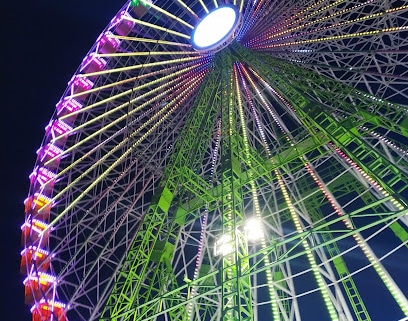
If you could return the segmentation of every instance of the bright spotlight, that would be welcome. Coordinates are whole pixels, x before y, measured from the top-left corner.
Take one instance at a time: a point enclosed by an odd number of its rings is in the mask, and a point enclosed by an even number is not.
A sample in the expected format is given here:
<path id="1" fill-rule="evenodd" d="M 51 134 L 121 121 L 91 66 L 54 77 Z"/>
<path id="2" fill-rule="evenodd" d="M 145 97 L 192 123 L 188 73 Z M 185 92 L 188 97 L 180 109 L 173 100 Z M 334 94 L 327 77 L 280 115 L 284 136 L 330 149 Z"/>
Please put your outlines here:
<path id="1" fill-rule="evenodd" d="M 247 241 L 255 241 L 260 240 L 263 236 L 263 231 L 261 222 L 259 218 L 250 218 L 246 220 L 244 228 Z"/>
<path id="2" fill-rule="evenodd" d="M 216 242 L 215 247 L 215 254 L 216 256 L 220 255 L 224 256 L 229 254 L 233 252 L 234 248 L 234 246 L 231 235 L 225 234 L 226 235 L 222 235 Z"/>
<path id="3" fill-rule="evenodd" d="M 222 6 L 212 11 L 203 18 L 194 29 L 192 35 L 192 43 L 195 48 L 199 50 L 211 50 L 222 48 L 225 42 L 229 42 L 233 40 L 233 34 L 238 24 L 239 16 L 238 10 L 232 6 Z"/>

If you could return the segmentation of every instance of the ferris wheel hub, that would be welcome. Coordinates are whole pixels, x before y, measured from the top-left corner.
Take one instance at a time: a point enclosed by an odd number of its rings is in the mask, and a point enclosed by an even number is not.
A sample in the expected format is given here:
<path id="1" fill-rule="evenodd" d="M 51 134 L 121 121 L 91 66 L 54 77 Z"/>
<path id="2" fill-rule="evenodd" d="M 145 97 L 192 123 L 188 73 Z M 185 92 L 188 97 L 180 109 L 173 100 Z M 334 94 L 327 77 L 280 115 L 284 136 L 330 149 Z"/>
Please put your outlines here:
<path id="1" fill-rule="evenodd" d="M 235 6 L 230 5 L 226 5 L 217 8 L 209 13 L 197 24 L 192 33 L 192 37 L 191 38 L 193 47 L 197 50 L 202 51 L 218 51 L 225 47 L 234 40 L 236 33 L 239 29 L 241 18 L 239 11 Z"/>

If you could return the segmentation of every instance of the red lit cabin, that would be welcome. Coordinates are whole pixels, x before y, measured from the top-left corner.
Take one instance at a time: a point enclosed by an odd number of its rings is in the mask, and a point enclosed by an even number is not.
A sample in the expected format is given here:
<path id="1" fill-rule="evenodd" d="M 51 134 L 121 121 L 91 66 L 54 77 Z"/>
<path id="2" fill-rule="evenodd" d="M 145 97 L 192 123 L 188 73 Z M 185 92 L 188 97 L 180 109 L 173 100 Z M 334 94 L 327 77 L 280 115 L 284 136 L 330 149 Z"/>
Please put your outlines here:
<path id="1" fill-rule="evenodd" d="M 35 194 L 29 197 L 24 201 L 25 209 L 25 213 L 32 216 L 35 219 L 43 221 L 49 221 L 50 212 L 52 205 L 51 199 L 48 197 L 42 194 L 38 193 L 33 193 Z"/>
<path id="2" fill-rule="evenodd" d="M 32 273 L 32 269 L 35 263 L 35 271 L 42 272 L 46 272 L 50 265 L 50 261 L 49 252 L 37 247 L 33 246 L 29 246 L 21 252 L 21 256 L 20 273 L 24 275 L 29 275 L 27 274 Z"/>
<path id="3" fill-rule="evenodd" d="M 87 97 L 89 93 L 87 92 L 93 87 L 94 83 L 89 79 L 83 76 L 79 75 L 75 75 L 68 84 L 70 88 L 70 94 L 73 95 L 77 95 L 73 98 L 80 102 L 84 101 Z"/>
<path id="4" fill-rule="evenodd" d="M 51 142 L 60 147 L 64 146 L 68 138 L 69 134 L 69 133 L 72 129 L 73 128 L 63 121 L 59 120 L 53 120 L 47 125 L 46 130 L 47 139 L 50 143 Z"/>
<path id="5" fill-rule="evenodd" d="M 132 8 L 132 12 L 138 19 L 142 18 L 149 9 L 150 8 L 148 4 L 141 1 L 139 1 L 137 2 L 139 3 Z"/>
<path id="6" fill-rule="evenodd" d="M 112 22 L 115 26 L 114 30 L 116 34 L 120 35 L 121 36 L 127 36 L 132 30 L 135 24 L 134 22 L 127 19 L 126 18 L 132 19 L 131 18 L 131 16 L 125 11 L 123 11 L 117 15 L 113 20 Z"/>
<path id="7" fill-rule="evenodd" d="M 48 301 L 42 300 L 31 308 L 32 316 L 32 321 L 68 321 L 65 308 L 65 304 L 49 300 Z"/>
<path id="8" fill-rule="evenodd" d="M 106 66 L 107 62 L 104 58 L 97 57 L 95 53 L 91 53 L 83 60 L 80 71 L 84 74 L 88 74 L 101 71 L 104 70 L 105 66 Z M 98 75 L 90 76 L 87 75 L 88 78 L 94 80 L 98 77 Z"/>
<path id="9" fill-rule="evenodd" d="M 43 273 L 39 273 L 38 276 L 34 275 L 28 276 L 23 282 L 25 289 L 25 304 L 31 305 L 35 302 L 39 301 L 42 299 L 51 299 L 53 296 L 53 287 L 55 283 L 55 277 L 51 275 Z"/>
<path id="10" fill-rule="evenodd" d="M 50 231 L 47 224 L 38 220 L 34 219 L 30 222 L 26 221 L 21 227 L 22 233 L 22 237 L 21 242 L 24 247 L 34 246 L 40 248 L 45 248 L 48 244 L 49 237 Z"/>
<path id="11" fill-rule="evenodd" d="M 104 54 L 108 54 L 115 53 L 117 50 L 120 44 L 120 40 L 118 39 L 112 38 L 114 37 L 113 33 L 108 31 L 104 34 L 100 36 L 100 37 L 97 41 L 97 49 L 98 53 Z"/>
<path id="12" fill-rule="evenodd" d="M 33 190 L 47 196 L 51 195 L 54 187 L 56 174 L 53 172 L 44 167 L 38 167 L 34 169 L 34 171 L 29 175 L 32 190 Z"/>
<path id="13" fill-rule="evenodd" d="M 82 108 L 82 104 L 80 103 L 76 100 L 72 98 L 68 98 L 61 101 L 56 105 L 57 114 L 58 118 L 63 118 L 61 120 L 68 124 L 72 125 L 75 121 L 78 115 L 79 114 L 75 112 Z"/>
<path id="14" fill-rule="evenodd" d="M 63 152 L 64 151 L 52 143 L 48 143 L 37 150 L 37 160 L 44 164 L 48 169 L 52 170 L 57 168 L 61 159 L 60 156 Z"/>

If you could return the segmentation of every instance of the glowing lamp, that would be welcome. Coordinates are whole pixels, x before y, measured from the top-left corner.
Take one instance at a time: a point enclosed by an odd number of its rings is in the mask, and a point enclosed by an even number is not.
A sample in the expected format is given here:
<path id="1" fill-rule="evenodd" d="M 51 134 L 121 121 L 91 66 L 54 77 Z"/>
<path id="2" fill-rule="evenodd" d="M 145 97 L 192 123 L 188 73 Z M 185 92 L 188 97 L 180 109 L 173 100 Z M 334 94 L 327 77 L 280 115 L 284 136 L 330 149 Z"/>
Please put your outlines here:
<path id="1" fill-rule="evenodd" d="M 222 235 L 218 240 L 215 245 L 215 254 L 216 256 L 220 255 L 225 256 L 233 252 L 234 250 L 234 246 L 231 235 L 224 234 L 226 235 Z"/>
<path id="2" fill-rule="evenodd" d="M 61 157 L 60 157 L 63 152 L 64 151 L 56 146 L 56 145 L 49 143 L 45 145 L 44 145 L 39 149 L 37 150 L 38 160 L 44 164 L 47 163 L 47 168 L 49 169 L 53 169 L 57 168 L 61 159 Z"/>
<path id="3" fill-rule="evenodd" d="M 54 276 L 39 272 L 38 276 L 34 275 L 31 275 L 26 278 L 23 283 L 25 287 L 25 303 L 28 305 L 32 305 L 34 302 L 39 301 L 43 298 L 51 299 L 53 295 L 52 289 L 56 280 Z"/>
<path id="4" fill-rule="evenodd" d="M 247 220 L 246 221 L 244 228 L 247 241 L 255 241 L 260 240 L 263 236 L 262 224 L 258 218 L 251 218 Z"/>
<path id="5" fill-rule="evenodd" d="M 230 6 L 223 6 L 216 9 L 207 14 L 198 24 L 193 31 L 192 36 L 192 43 L 194 48 L 198 50 L 210 50 L 217 51 L 223 48 L 231 42 L 234 38 L 234 34 L 239 25 L 240 15 L 238 10 L 234 6 Z"/>
<path id="6" fill-rule="evenodd" d="M 63 321 L 67 321 L 66 310 L 66 305 L 60 302 L 55 301 L 51 300 L 47 300 L 41 299 L 39 303 L 34 304 L 30 310 L 32 314 L 32 321 L 54 320 Z"/>
<path id="7" fill-rule="evenodd" d="M 49 268 L 50 262 L 49 252 L 37 247 L 33 246 L 29 246 L 29 247 L 24 249 L 21 253 L 21 257 L 20 273 L 24 275 L 30 273 L 34 268 L 35 263 L 35 270 L 41 272 L 45 272 Z"/>
<path id="8" fill-rule="evenodd" d="M 112 32 L 109 31 L 99 37 L 97 41 L 97 48 L 98 53 L 105 54 L 111 54 L 117 51 L 120 44 L 120 40 L 116 38 L 114 38 L 114 36 Z"/>

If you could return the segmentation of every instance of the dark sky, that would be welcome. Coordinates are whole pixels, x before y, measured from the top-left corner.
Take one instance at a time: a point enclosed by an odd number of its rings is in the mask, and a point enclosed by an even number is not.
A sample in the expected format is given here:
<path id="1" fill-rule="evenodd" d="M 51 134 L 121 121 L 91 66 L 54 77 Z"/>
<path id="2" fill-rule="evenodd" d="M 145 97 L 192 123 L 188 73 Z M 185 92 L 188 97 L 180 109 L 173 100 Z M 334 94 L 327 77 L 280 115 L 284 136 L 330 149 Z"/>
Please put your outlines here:
<path id="1" fill-rule="evenodd" d="M 31 1 L 2 1 L 1 8 L 1 92 L 1 141 L 2 145 L 1 160 L 1 200 L 2 208 L 0 212 L 1 222 L 1 252 L 0 265 L 2 273 L 0 286 L 2 298 L 0 309 L 0 321 L 26 321 L 31 320 L 28 306 L 24 305 L 23 276 L 18 274 L 20 259 L 20 227 L 24 219 L 23 202 L 28 192 L 28 176 L 33 168 L 36 156 L 35 152 L 40 145 L 44 134 L 44 128 L 52 116 L 55 106 L 65 89 L 67 83 L 100 33 L 125 2 L 109 0 Z"/>

